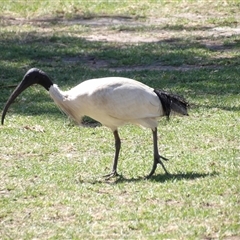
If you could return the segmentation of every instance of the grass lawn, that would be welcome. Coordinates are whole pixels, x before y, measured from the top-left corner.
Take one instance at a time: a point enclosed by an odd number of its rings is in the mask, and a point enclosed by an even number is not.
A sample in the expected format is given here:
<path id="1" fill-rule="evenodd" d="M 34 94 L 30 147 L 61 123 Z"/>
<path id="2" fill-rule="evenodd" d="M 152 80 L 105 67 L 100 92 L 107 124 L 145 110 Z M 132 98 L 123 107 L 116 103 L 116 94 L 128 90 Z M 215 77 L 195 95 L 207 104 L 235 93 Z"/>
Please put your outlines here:
<path id="1" fill-rule="evenodd" d="M 0 126 L 0 234 L 2 239 L 240 239 L 240 80 L 240 4 L 238 0 L 214 1 L 182 1 L 123 1 L 80 1 L 74 0 L 38 1 L 12 1 L 4 0 L 0 4 L 0 109 L 2 109 L 9 96 L 29 68 L 37 67 L 43 70 L 64 90 L 70 88 L 87 79 L 108 76 L 121 76 L 135 79 L 153 87 L 174 92 L 184 96 L 190 103 L 189 117 L 172 117 L 170 121 L 159 120 L 159 153 L 171 160 L 165 164 L 171 175 L 167 177 L 159 166 L 151 179 L 145 181 L 144 177 L 152 168 L 152 138 L 150 130 L 128 125 L 121 127 L 119 131 L 122 142 L 119 164 L 120 176 L 106 181 L 102 176 L 110 172 L 114 150 L 114 139 L 112 133 L 89 118 L 85 118 L 86 127 L 75 126 L 54 104 L 44 89 L 39 86 L 33 86 L 17 98 L 7 113 L 4 126 Z"/>

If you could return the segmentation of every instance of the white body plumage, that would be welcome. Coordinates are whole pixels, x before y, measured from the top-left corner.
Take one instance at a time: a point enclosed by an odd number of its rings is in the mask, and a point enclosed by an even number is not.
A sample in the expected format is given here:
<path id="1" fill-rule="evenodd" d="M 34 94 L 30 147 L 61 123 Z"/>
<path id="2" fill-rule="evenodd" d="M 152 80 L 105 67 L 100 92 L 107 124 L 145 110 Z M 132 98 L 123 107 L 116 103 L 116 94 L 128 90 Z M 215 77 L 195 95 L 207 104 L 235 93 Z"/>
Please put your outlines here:
<path id="1" fill-rule="evenodd" d="M 157 118 L 164 115 L 161 103 L 157 95 L 153 91 L 154 89 L 149 87 L 146 85 L 132 79 L 117 77 L 106 77 L 108 78 L 93 79 L 85 81 L 76 86 L 68 91 L 61 91 L 55 84 L 50 87 L 49 92 L 51 97 L 54 101 L 65 113 L 73 118 L 77 123 L 81 123 L 82 116 L 86 115 L 98 121 L 109 128 L 113 131 L 115 130 L 120 126 L 126 123 L 131 123 L 140 125 L 154 130 L 157 126 Z"/>

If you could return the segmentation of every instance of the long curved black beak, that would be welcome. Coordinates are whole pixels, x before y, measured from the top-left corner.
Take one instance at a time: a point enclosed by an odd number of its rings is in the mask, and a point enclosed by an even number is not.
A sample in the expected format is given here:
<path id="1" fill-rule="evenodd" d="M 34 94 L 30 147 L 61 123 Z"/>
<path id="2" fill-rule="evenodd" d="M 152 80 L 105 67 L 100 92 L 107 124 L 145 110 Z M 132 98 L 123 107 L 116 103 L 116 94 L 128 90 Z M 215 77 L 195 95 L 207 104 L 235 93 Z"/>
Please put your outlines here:
<path id="1" fill-rule="evenodd" d="M 34 84 L 38 84 L 42 85 L 48 92 L 49 89 L 53 84 L 49 77 L 44 72 L 39 69 L 35 68 L 33 68 L 29 70 L 28 71 L 24 76 L 22 80 L 12 93 L 7 101 L 3 110 L 1 122 L 3 126 L 4 122 L 4 119 L 6 114 L 9 107 L 16 98 L 27 88 Z"/>

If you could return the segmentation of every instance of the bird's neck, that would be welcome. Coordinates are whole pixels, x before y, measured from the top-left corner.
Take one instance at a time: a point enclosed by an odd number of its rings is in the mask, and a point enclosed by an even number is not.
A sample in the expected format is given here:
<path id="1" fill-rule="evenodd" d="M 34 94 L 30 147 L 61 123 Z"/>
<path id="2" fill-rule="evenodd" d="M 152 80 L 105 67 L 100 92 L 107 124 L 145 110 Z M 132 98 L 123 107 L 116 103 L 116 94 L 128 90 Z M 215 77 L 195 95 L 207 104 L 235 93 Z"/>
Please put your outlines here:
<path id="1" fill-rule="evenodd" d="M 63 92 L 65 91 L 60 90 L 56 84 L 54 84 L 50 87 L 49 92 L 49 93 L 51 97 L 57 105 L 65 114 L 69 116 L 78 124 L 82 123 L 81 122 L 82 117 L 81 114 L 81 110 L 80 112 L 77 105 L 76 107 L 75 101 L 69 96 L 68 92 Z"/>

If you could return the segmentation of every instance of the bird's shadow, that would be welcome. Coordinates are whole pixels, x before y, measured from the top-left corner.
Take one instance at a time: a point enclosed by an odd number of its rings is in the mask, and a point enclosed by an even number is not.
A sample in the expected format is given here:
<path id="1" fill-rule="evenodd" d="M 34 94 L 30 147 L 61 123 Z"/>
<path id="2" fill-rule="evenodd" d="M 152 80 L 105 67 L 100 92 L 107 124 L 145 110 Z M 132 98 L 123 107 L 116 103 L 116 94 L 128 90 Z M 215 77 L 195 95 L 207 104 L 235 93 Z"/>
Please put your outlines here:
<path id="1" fill-rule="evenodd" d="M 208 173 L 190 172 L 183 173 L 167 174 L 169 175 L 163 174 L 165 175 L 161 174 L 155 175 L 153 176 L 149 179 L 147 180 L 158 182 L 175 181 L 190 180 L 194 180 L 200 178 L 211 177 L 219 175 L 219 173 L 215 172 Z"/>
<path id="2" fill-rule="evenodd" d="M 132 182 L 147 181 L 163 183 L 165 182 L 172 181 L 192 180 L 199 179 L 199 178 L 212 177 L 219 175 L 219 173 L 214 171 L 215 172 L 207 173 L 189 172 L 183 173 L 165 174 L 161 174 L 155 175 L 150 178 L 141 177 L 131 178 L 127 178 L 122 175 L 120 175 L 118 176 L 107 180 L 103 178 L 93 179 L 89 181 L 89 180 L 83 181 L 86 182 L 94 184 L 100 183 L 117 184 L 128 182 Z"/>

